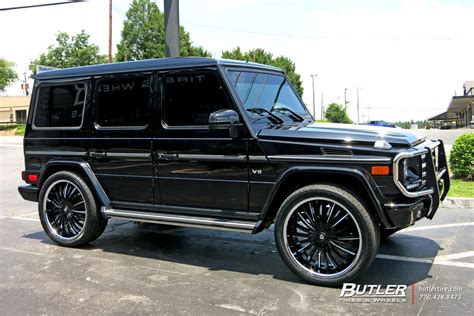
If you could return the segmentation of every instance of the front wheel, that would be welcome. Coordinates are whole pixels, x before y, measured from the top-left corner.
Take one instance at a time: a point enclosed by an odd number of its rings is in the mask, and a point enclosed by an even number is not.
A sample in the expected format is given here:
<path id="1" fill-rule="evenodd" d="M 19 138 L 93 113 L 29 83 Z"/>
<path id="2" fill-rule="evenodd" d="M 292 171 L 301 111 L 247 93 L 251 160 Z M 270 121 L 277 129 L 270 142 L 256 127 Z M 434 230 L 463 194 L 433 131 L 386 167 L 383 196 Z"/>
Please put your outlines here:
<path id="1" fill-rule="evenodd" d="M 284 262 L 296 275 L 310 283 L 327 286 L 332 286 L 347 282 L 357 277 L 367 269 L 374 259 L 379 247 L 379 234 L 378 227 L 369 212 L 359 200 L 350 192 L 342 188 L 331 185 L 311 185 L 297 190 L 286 199 L 278 212 L 275 224 L 275 236 L 277 248 Z"/>

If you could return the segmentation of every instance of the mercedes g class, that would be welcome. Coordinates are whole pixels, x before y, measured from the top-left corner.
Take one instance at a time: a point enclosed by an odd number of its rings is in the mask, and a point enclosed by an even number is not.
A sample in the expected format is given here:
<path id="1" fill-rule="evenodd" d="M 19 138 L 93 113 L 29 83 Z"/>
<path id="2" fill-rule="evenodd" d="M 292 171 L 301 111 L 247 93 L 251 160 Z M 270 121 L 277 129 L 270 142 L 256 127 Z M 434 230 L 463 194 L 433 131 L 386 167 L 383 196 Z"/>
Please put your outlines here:
<path id="1" fill-rule="evenodd" d="M 316 123 L 283 72 L 278 68 L 253 63 L 205 58 L 167 58 L 89 66 L 43 72 L 36 75 L 24 141 L 25 170 L 22 175 L 26 184 L 18 188 L 23 199 L 37 202 L 41 223 L 49 238 L 61 246 L 76 247 L 92 242 L 102 234 L 109 218 L 244 232 L 256 234 L 273 225 L 276 245 L 283 261 L 296 275 L 313 284 L 334 285 L 349 281 L 364 272 L 375 258 L 381 239 L 426 217 L 431 219 L 449 190 L 450 180 L 442 141 L 426 139 L 400 129 L 342 124 Z"/>

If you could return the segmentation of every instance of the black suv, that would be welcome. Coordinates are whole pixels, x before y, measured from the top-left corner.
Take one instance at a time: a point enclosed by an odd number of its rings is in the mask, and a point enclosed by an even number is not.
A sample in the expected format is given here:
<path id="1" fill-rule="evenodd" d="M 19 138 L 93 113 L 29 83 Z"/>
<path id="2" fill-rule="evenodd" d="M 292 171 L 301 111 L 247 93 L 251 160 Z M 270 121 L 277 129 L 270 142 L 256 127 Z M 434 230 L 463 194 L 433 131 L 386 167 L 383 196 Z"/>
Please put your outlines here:
<path id="1" fill-rule="evenodd" d="M 23 178 L 28 185 L 18 187 L 23 199 L 38 202 L 41 223 L 49 237 L 58 244 L 72 247 L 84 245 L 97 239 L 105 229 L 108 218 L 256 233 L 274 224 L 276 244 L 282 259 L 293 272 L 308 282 L 324 285 L 335 285 L 352 279 L 366 270 L 377 254 L 380 239 L 425 217 L 432 218 L 450 188 L 443 142 L 430 140 L 397 129 L 339 124 L 316 124 L 283 72 L 278 68 L 251 63 L 203 58 L 169 58 L 82 67 L 44 72 L 36 76 L 24 142 L 25 168 Z"/>

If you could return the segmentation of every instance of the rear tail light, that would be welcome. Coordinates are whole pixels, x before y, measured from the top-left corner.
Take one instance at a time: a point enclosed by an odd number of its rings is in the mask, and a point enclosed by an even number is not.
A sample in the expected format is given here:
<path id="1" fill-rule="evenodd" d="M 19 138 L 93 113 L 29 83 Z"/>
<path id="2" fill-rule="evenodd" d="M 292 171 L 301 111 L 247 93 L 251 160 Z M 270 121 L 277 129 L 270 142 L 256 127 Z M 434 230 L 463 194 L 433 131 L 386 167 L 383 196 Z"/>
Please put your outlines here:
<path id="1" fill-rule="evenodd" d="M 27 182 L 28 183 L 37 183 L 39 177 L 37 173 L 30 173 L 26 171 L 22 171 L 21 176 L 23 181 Z"/>

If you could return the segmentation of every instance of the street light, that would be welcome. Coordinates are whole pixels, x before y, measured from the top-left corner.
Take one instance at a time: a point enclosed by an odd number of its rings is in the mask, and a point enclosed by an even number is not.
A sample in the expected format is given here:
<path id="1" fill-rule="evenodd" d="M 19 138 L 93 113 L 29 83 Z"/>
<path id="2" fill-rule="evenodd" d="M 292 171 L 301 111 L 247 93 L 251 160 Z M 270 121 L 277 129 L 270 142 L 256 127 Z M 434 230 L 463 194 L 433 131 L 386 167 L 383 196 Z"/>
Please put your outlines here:
<path id="1" fill-rule="evenodd" d="M 315 90 L 314 81 L 317 76 L 317 74 L 311 74 L 312 81 L 312 85 L 313 101 L 313 112 L 314 118 L 316 121 L 316 117 L 315 102 Z"/>

